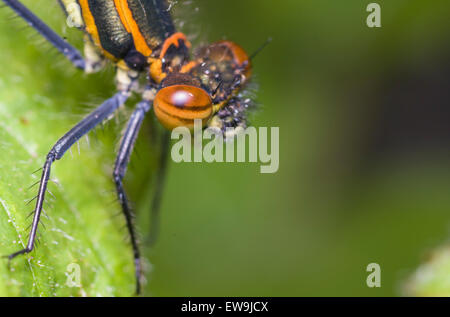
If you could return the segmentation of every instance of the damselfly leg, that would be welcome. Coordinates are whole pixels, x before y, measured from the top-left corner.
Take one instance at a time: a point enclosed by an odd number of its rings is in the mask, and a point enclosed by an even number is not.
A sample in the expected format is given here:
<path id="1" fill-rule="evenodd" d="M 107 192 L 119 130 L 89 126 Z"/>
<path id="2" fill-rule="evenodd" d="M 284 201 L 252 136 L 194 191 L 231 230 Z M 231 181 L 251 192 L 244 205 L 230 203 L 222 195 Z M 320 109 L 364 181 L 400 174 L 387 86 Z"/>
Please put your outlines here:
<path id="1" fill-rule="evenodd" d="M 119 107 L 125 103 L 138 76 L 131 78 L 130 73 L 119 70 L 117 78 L 120 92 L 109 99 L 79 123 L 56 143 L 48 154 L 43 169 L 32 223 L 29 238 L 25 248 L 8 256 L 9 261 L 19 255 L 31 252 L 34 248 L 37 233 L 46 193 L 52 165 L 55 161 L 61 159 L 67 150 L 82 137 L 111 115 Z M 140 255 L 136 233 L 134 228 L 132 211 L 127 200 L 122 181 L 140 128 L 145 115 L 151 109 L 151 101 L 142 101 L 137 106 L 129 121 L 125 134 L 122 140 L 117 158 L 113 175 L 118 197 L 130 236 L 133 251 L 137 282 L 136 291 L 140 294 L 140 278 L 142 274 Z M 78 50 L 69 44 L 50 28 L 19 1 L 15 0 L 2 0 L 11 8 L 60 52 L 77 68 L 88 71 L 87 63 Z M 93 56 L 95 48 L 91 45 L 87 45 L 89 56 Z M 157 207 L 159 205 L 159 198 L 155 198 Z"/>
<path id="2" fill-rule="evenodd" d="M 75 48 L 68 43 L 56 33 L 45 23 L 27 8 L 18 0 L 3 0 L 14 12 L 22 18 L 32 27 L 37 31 L 60 52 L 77 68 L 84 70 L 86 65 L 85 61 L 80 52 Z"/>
<path id="3" fill-rule="evenodd" d="M 136 107 L 128 123 L 120 145 L 116 160 L 113 176 L 119 201 L 121 205 L 126 221 L 127 228 L 130 236 L 132 246 L 136 271 L 136 280 L 137 278 L 136 290 L 139 295 L 140 292 L 140 279 L 142 275 L 142 271 L 140 255 L 136 234 L 133 223 L 133 214 L 128 202 L 125 190 L 123 186 L 123 181 L 132 152 L 146 113 L 151 109 L 151 101 L 141 101 Z"/>
<path id="4" fill-rule="evenodd" d="M 129 97 L 129 92 L 118 92 L 111 98 L 107 100 L 93 112 L 80 122 L 60 139 L 55 144 L 48 154 L 42 172 L 38 194 L 34 211 L 34 215 L 27 246 L 23 249 L 8 256 L 10 260 L 19 255 L 30 252 L 33 250 L 44 201 L 46 193 L 52 165 L 55 161 L 61 159 L 67 150 L 82 137 L 106 119 L 120 107 Z"/>

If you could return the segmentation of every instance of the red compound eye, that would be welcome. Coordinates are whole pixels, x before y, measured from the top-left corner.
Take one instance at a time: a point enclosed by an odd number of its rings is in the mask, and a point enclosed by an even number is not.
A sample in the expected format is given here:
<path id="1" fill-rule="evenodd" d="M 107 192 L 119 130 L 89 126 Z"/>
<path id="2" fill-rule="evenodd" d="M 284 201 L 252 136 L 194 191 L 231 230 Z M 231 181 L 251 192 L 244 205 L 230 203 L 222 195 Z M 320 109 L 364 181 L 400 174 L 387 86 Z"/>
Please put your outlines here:
<path id="1" fill-rule="evenodd" d="M 157 94 L 154 101 L 154 112 L 161 124 L 166 128 L 170 130 L 182 126 L 193 129 L 195 119 L 202 119 L 202 126 L 205 126 L 213 113 L 212 100 L 208 93 L 204 90 L 195 86 L 185 85 L 172 85 L 161 89 Z"/>

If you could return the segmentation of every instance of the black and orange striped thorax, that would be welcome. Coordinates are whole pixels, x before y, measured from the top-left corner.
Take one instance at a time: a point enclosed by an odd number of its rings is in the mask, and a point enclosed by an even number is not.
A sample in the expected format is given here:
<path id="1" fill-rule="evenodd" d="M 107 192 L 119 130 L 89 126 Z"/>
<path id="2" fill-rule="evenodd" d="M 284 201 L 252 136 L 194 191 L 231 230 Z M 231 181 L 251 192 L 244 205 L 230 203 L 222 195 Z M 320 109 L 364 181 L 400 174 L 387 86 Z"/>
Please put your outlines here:
<path id="1" fill-rule="evenodd" d="M 169 7 L 166 0 L 59 0 L 68 13 L 71 5 L 77 4 L 81 10 L 81 16 L 84 23 L 83 27 L 92 40 L 105 56 L 115 61 L 131 59 L 135 60 L 140 58 L 142 63 L 147 63 L 147 58 L 162 50 L 164 41 L 177 32 L 175 28 L 170 12 Z"/>

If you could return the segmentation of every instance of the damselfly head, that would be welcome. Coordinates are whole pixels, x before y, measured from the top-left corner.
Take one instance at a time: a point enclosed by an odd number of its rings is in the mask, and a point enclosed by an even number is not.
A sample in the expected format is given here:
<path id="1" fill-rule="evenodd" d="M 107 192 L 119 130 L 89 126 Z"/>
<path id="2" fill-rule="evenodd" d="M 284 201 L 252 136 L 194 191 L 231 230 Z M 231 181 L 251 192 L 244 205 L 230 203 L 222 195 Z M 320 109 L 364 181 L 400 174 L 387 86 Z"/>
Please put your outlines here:
<path id="1" fill-rule="evenodd" d="M 201 119 L 204 127 L 208 124 L 210 120 L 217 112 L 226 107 L 247 81 L 251 73 L 251 61 L 243 49 L 235 43 L 228 41 L 222 41 L 210 45 L 199 50 L 192 61 L 185 62 L 179 71 L 167 73 L 161 83 L 160 88 L 155 97 L 154 104 L 154 112 L 161 124 L 169 130 L 182 126 L 193 129 L 195 119 Z"/>

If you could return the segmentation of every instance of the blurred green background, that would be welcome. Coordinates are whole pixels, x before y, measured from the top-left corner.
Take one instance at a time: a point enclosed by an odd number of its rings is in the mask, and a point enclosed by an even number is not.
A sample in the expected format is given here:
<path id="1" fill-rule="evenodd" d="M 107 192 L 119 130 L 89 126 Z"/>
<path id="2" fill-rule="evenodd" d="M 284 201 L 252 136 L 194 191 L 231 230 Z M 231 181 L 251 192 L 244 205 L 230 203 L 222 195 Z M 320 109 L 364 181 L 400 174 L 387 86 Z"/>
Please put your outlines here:
<path id="1" fill-rule="evenodd" d="M 450 89 L 449 1 L 398 0 L 378 1 L 382 10 L 382 28 L 366 27 L 366 6 L 373 1 L 291 0 L 236 0 L 218 1 L 192 0 L 187 5 L 178 0 L 180 22 L 196 43 L 231 38 L 251 53 L 270 36 L 274 40 L 254 61 L 255 80 L 258 84 L 257 101 L 262 105 L 252 119 L 253 126 L 280 127 L 280 170 L 275 174 L 259 174 L 259 164 L 191 163 L 171 164 L 164 196 L 159 240 L 154 247 L 144 247 L 149 269 L 146 295 L 161 296 L 351 296 L 450 295 L 450 284 L 447 279 L 418 276 L 416 282 L 407 282 L 433 249 L 448 243 L 450 218 Z M 30 30 L 21 30 L 22 22 L 12 18 L 8 8 L 0 11 L 0 66 L 2 83 L 0 96 L 17 90 L 12 62 L 22 66 L 16 71 L 29 87 L 33 84 L 36 102 L 44 98 L 48 107 L 35 107 L 28 115 L 32 127 L 24 128 L 26 141 L 37 146 L 35 159 L 20 166 L 30 172 L 38 168 L 52 143 L 87 111 L 80 106 L 87 103 L 92 107 L 114 92 L 112 69 L 88 77 L 72 71 L 69 64 Z M 106 203 L 113 200 L 112 183 L 108 178 L 120 129 L 112 123 L 89 148 L 83 144 L 81 155 L 65 158 L 55 170 L 67 196 L 75 199 L 98 200 L 82 213 L 86 217 L 84 223 L 70 226 L 70 234 L 74 236 L 79 229 L 103 230 L 88 216 L 103 208 L 103 218 L 117 213 L 117 206 Z M 127 188 L 136 206 L 138 227 L 145 237 L 149 226 L 149 197 L 154 154 L 149 147 L 149 133 L 142 133 L 127 178 Z M 64 18 L 56 4 L 40 1 L 22 1 L 81 48 L 80 33 L 64 28 Z M 115 272 L 132 280 L 131 254 L 125 241 L 110 256 L 121 256 Z M 381 288 L 368 288 L 366 266 L 373 261 L 381 265 Z M 1 248 L 13 252 L 5 237 L 0 243 Z M 105 294 L 126 295 L 132 287 Z M 30 177 L 22 176 L 22 186 L 33 183 Z M 49 212 L 51 218 L 59 218 L 55 208 Z M 19 114 L 8 117 L 14 123 Z M 154 122 L 149 118 L 146 130 Z M 51 243 L 43 248 L 52 251 Z M 70 176 L 76 169 L 78 177 Z M 13 94 L 7 102 L 15 101 Z"/>

